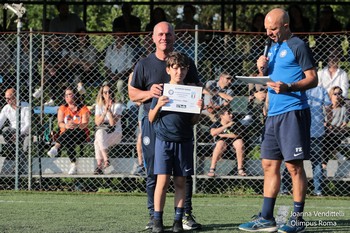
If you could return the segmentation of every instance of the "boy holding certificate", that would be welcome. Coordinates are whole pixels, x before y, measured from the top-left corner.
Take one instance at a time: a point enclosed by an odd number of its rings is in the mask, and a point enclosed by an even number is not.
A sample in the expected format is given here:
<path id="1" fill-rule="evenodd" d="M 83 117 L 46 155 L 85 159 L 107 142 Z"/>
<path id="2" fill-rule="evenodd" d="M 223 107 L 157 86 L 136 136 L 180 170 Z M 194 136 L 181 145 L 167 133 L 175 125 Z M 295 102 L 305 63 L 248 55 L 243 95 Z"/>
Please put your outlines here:
<path id="1" fill-rule="evenodd" d="M 173 228 L 173 232 L 183 232 L 182 219 L 184 211 L 185 189 L 186 176 L 193 175 L 193 125 L 199 121 L 200 114 L 187 113 L 171 111 L 161 111 L 161 108 L 169 102 L 169 98 L 163 95 L 158 98 L 153 98 L 149 114 L 149 121 L 153 123 L 156 134 L 154 168 L 154 174 L 157 175 L 157 180 L 154 197 L 154 224 L 152 232 L 157 233 L 164 231 L 162 216 L 166 197 L 166 191 L 169 185 L 171 175 L 174 175 L 175 197 L 175 212 Z M 166 70 L 170 77 L 170 84 L 180 85 L 184 85 L 183 81 L 186 76 L 189 66 L 189 59 L 185 54 L 177 52 L 171 52 L 167 59 Z M 199 109 L 202 109 L 203 102 L 201 98 L 197 104 Z"/>

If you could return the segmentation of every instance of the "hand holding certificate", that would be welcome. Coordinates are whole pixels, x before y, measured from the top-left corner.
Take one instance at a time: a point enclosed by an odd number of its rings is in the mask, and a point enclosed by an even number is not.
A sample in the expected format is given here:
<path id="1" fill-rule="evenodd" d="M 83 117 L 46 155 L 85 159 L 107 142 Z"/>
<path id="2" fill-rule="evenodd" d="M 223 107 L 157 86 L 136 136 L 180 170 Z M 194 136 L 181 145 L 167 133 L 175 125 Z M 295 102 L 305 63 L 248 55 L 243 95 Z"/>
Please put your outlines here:
<path id="1" fill-rule="evenodd" d="M 197 103 L 201 99 L 202 93 L 202 87 L 185 85 L 164 84 L 163 89 L 163 95 L 169 97 L 169 102 L 160 109 L 163 111 L 172 111 L 179 112 L 192 113 L 199 114 L 201 110 Z"/>

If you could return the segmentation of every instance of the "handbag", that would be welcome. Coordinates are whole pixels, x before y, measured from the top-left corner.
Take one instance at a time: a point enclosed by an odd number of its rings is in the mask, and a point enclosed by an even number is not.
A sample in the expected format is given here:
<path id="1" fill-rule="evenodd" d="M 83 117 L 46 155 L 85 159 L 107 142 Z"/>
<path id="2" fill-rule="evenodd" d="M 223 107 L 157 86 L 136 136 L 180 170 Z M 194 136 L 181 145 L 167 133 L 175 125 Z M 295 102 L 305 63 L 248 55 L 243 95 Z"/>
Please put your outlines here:
<path id="1" fill-rule="evenodd" d="M 108 124 L 102 124 L 98 126 L 96 126 L 96 130 L 97 130 L 101 129 L 106 131 L 107 133 L 111 133 L 115 131 L 115 126 L 111 126 Z"/>

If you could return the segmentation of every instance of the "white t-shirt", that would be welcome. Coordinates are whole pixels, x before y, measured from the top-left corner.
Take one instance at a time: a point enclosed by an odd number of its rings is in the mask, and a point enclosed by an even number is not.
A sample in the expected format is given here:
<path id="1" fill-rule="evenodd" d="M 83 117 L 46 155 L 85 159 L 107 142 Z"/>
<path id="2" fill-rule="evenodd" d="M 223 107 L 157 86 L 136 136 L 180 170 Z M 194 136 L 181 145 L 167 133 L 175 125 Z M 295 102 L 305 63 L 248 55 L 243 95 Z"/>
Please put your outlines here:
<path id="1" fill-rule="evenodd" d="M 111 108 L 111 111 L 113 116 L 117 115 L 121 116 L 124 109 L 123 105 L 120 103 L 114 103 Z M 96 105 L 95 108 L 95 116 L 98 115 L 102 115 L 104 111 L 104 106 Z M 121 118 L 119 118 L 115 125 L 115 131 L 122 133 L 122 131 Z M 107 113 L 104 119 L 104 123 L 108 124 L 109 120 L 109 117 Z"/>

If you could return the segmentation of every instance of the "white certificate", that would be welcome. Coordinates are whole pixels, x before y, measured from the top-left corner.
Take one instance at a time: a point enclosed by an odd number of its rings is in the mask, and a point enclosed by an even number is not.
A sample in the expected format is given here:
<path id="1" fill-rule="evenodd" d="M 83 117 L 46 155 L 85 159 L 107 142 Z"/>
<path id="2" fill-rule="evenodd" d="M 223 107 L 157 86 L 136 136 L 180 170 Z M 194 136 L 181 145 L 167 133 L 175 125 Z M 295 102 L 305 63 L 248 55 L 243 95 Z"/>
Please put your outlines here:
<path id="1" fill-rule="evenodd" d="M 259 84 L 266 85 L 267 82 L 272 82 L 272 81 L 269 76 L 255 76 L 257 77 L 253 76 L 235 76 L 237 79 L 247 83 Z"/>
<path id="2" fill-rule="evenodd" d="M 169 84 L 163 84 L 163 95 L 169 97 L 169 102 L 161 108 L 162 111 L 171 111 L 189 113 L 193 113 L 198 114 L 200 113 L 200 109 L 196 102 L 201 99 L 202 93 L 202 87 L 185 85 Z"/>

